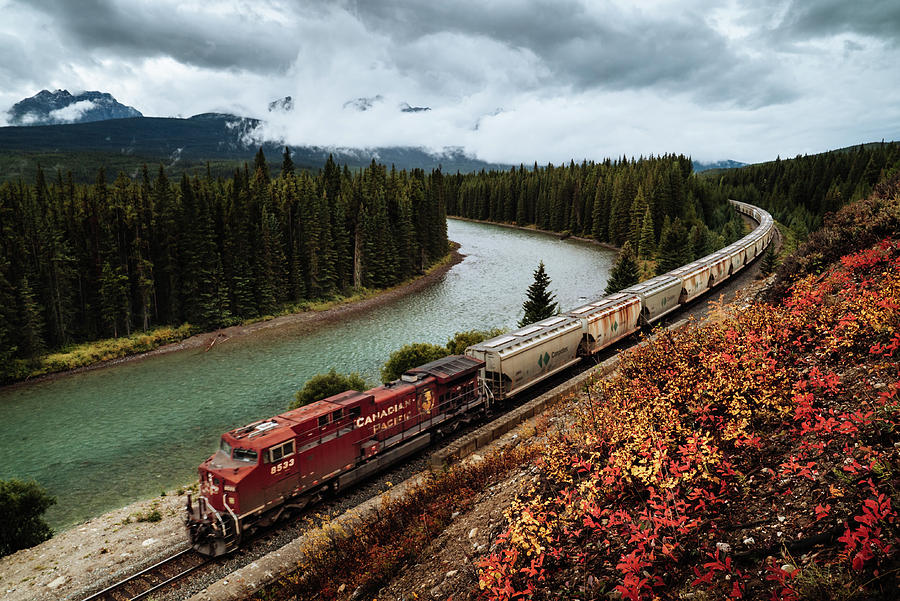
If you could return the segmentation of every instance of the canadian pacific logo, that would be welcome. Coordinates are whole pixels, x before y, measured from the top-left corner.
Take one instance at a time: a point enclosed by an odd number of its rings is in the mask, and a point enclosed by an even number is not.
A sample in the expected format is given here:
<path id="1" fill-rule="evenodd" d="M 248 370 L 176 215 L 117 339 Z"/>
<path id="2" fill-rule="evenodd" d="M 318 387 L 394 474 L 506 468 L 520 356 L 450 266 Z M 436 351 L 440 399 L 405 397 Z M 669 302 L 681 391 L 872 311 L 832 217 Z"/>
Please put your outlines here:
<path id="1" fill-rule="evenodd" d="M 413 403 L 413 399 L 406 399 L 388 407 L 380 410 L 366 417 L 359 417 L 355 422 L 356 427 L 359 428 L 373 423 L 373 432 L 377 432 L 380 430 L 393 427 L 403 423 L 405 417 L 400 413 Z"/>
<path id="2" fill-rule="evenodd" d="M 549 366 L 550 360 L 551 359 L 549 353 L 544 352 L 544 354 L 540 356 L 538 361 L 539 367 L 543 368 Z"/>

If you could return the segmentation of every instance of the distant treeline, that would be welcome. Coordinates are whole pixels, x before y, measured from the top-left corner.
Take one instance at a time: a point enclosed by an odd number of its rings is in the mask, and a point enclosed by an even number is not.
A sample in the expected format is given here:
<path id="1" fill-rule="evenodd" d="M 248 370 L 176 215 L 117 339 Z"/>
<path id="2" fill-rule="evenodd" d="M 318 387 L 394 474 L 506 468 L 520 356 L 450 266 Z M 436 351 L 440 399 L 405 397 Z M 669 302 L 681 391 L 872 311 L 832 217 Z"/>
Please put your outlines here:
<path id="1" fill-rule="evenodd" d="M 352 172 L 330 160 L 317 172 L 295 170 L 288 152 L 282 158 L 282 174 L 272 178 L 261 150 L 253 164 L 234 171 L 232 177 L 183 176 L 178 183 L 169 180 L 162 166 L 154 177 L 145 166 L 135 179 L 121 174 L 110 184 L 101 168 L 95 185 L 76 184 L 71 174 L 37 172 L 34 183 L 11 182 L 0 184 L 0 380 L 11 365 L 75 343 L 123 335 L 155 326 L 189 324 L 208 330 L 359 288 L 385 288 L 421 272 L 448 252 L 445 214 L 528 226 L 586 237 L 620 246 L 628 243 L 638 257 L 656 261 L 656 272 L 664 272 L 738 239 L 744 225 L 725 200 L 730 197 L 761 206 L 801 235 L 820 227 L 823 215 L 854 199 L 865 197 L 880 178 L 900 168 L 900 143 L 881 143 L 724 171 L 710 176 L 693 176 L 691 159 L 678 155 L 526 168 L 468 174 L 390 170 L 377 164 Z"/>
<path id="2" fill-rule="evenodd" d="M 448 197 L 447 214 L 470 218 L 529 226 L 591 238 L 618 246 L 628 242 L 639 257 L 658 261 L 657 268 L 665 271 L 704 255 L 737 239 L 743 232 L 743 224 L 727 202 L 727 195 L 712 184 L 693 176 L 692 161 L 682 155 L 665 155 L 635 160 L 623 159 L 556 166 L 521 168 L 463 176 L 457 197 Z"/>
<path id="3" fill-rule="evenodd" d="M 822 226 L 824 214 L 836 211 L 847 203 L 868 197 L 877 182 L 900 170 L 900 143 L 882 143 L 869 144 L 808 156 L 798 156 L 793 159 L 773 161 L 719 172 L 714 176 L 720 187 L 732 197 L 768 210 L 776 220 L 793 229 L 801 239 Z"/>
<path id="4" fill-rule="evenodd" d="M 179 183 L 169 181 L 163 168 L 152 178 L 147 168 L 134 180 L 121 173 L 110 185 L 101 169 L 94 185 L 74 184 L 72 177 L 57 173 L 51 182 L 39 171 L 34 184 L 0 184 L 0 373 L 18 359 L 28 359 L 72 343 L 119 336 L 158 325 L 187 323 L 207 329 L 277 312 L 283 305 L 324 298 L 354 288 L 384 288 L 419 273 L 446 255 L 448 248 L 445 213 L 446 183 L 441 171 L 390 171 L 374 162 L 367 168 L 353 173 L 329 160 L 318 173 L 295 172 L 288 153 L 283 158 L 282 175 L 272 179 L 261 150 L 252 166 L 237 170 L 230 179 L 184 176 Z"/>

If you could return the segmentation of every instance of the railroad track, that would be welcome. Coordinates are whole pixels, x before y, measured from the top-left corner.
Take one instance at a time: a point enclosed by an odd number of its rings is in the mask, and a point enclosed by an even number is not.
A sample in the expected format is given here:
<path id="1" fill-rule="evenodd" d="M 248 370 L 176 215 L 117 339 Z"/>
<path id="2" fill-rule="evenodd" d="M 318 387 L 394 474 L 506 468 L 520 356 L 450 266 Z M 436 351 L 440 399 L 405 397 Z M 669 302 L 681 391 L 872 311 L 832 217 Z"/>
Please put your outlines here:
<path id="1" fill-rule="evenodd" d="M 83 601 L 137 601 L 174 584 L 188 575 L 213 561 L 195 552 L 192 548 L 188 548 L 172 555 L 84 599 Z"/>

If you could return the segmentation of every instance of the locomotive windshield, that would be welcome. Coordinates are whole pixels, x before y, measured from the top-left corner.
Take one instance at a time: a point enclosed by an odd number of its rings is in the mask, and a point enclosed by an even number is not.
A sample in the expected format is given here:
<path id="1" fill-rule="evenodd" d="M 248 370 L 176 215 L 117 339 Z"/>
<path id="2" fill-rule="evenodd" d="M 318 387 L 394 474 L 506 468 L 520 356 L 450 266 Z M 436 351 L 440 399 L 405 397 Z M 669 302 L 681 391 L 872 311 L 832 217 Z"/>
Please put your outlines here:
<path id="1" fill-rule="evenodd" d="M 258 459 L 258 455 L 257 451 L 248 449 L 239 448 L 235 448 L 233 452 L 233 459 L 250 463 L 256 463 Z"/>
<path id="2" fill-rule="evenodd" d="M 220 450 L 230 457 L 231 456 L 232 448 L 230 444 L 223 438 L 222 437 L 220 444 Z"/>

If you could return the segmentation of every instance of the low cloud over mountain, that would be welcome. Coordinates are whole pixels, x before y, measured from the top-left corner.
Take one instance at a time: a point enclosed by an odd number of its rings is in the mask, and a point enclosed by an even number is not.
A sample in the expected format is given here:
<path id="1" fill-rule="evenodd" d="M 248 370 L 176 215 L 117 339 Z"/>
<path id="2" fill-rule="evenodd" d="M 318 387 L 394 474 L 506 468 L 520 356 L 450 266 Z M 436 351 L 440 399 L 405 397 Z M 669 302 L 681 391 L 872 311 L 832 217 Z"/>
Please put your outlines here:
<path id="1" fill-rule="evenodd" d="M 88 91 L 73 95 L 66 90 L 57 90 L 53 92 L 43 90 L 37 94 L 15 103 L 8 112 L 9 125 L 44 125 L 74 123 L 82 123 L 124 118 L 143 117 L 142 113 L 132 107 L 121 104 L 110 94 L 93 91 Z"/>

